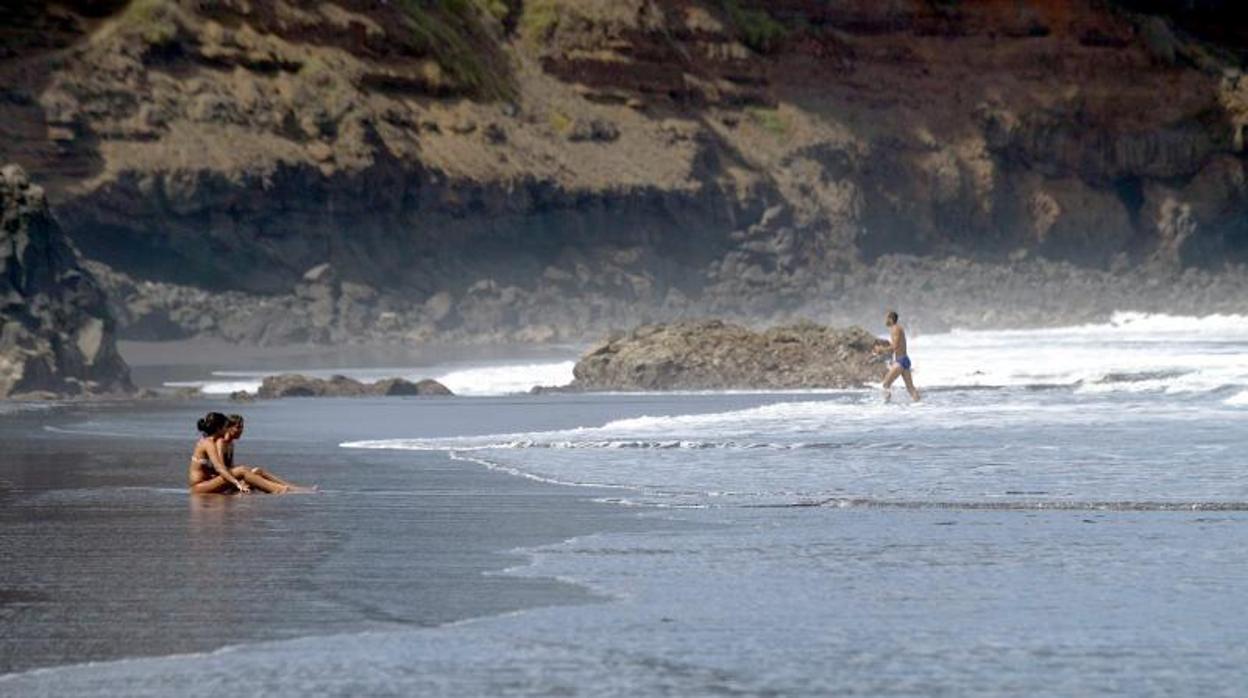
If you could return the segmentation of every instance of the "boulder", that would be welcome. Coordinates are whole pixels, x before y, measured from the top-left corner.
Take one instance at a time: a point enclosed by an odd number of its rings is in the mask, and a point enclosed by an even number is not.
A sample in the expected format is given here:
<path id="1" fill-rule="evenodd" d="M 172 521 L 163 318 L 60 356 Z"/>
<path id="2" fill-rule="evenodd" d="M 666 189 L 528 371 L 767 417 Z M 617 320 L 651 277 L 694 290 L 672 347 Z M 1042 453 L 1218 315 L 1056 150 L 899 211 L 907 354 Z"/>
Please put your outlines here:
<path id="1" fill-rule="evenodd" d="M 12 164 L 0 170 L 0 397 L 54 397 L 133 393 L 129 369 L 117 350 L 114 331 L 115 322 L 98 281 L 81 265 L 78 255 L 49 211 L 43 189 L 30 183 L 22 169 Z"/>
<path id="2" fill-rule="evenodd" d="M 261 398 L 312 397 L 412 396 L 453 395 L 451 391 L 439 382 L 429 379 L 413 382 L 400 378 L 385 379 L 372 383 L 366 383 L 341 375 L 331 376 L 328 380 L 296 374 L 281 374 L 265 378 L 255 396 Z"/>
<path id="3" fill-rule="evenodd" d="M 413 382 L 400 378 L 383 379 L 372 384 L 371 388 L 374 394 L 386 396 L 406 396 L 453 395 L 451 391 L 438 381 L 430 379 L 421 380 L 417 382 Z"/>
<path id="4" fill-rule="evenodd" d="M 693 390 L 847 388 L 856 387 L 879 380 L 885 372 L 881 358 L 870 353 L 877 339 L 861 328 L 837 329 L 810 323 L 774 328 L 761 332 L 716 320 L 706 320 L 640 326 L 631 332 L 613 335 L 583 356 L 575 366 L 572 390 Z"/>

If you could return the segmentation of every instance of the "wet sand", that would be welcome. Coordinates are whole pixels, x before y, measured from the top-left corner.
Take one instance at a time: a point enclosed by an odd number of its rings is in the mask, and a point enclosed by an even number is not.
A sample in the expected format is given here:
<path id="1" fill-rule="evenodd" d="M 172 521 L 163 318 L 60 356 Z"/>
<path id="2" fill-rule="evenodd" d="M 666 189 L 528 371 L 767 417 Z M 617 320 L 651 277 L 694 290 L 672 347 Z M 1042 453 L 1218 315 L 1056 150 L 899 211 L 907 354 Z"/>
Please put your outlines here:
<path id="1" fill-rule="evenodd" d="M 238 644 L 306 636 L 432 625 L 545 605 L 584 603 L 594 598 L 582 588 L 557 581 L 487 574 L 527 560 L 508 551 L 597 531 L 626 530 L 646 525 L 629 512 L 591 502 L 598 490 L 555 487 L 449 460 L 445 455 L 346 450 L 336 446 L 344 440 L 376 436 L 492 432 L 529 421 L 526 401 L 499 399 L 485 410 L 465 399 L 289 400 L 239 406 L 217 401 L 159 402 L 58 408 L 0 416 L 0 674 L 42 667 L 133 657 L 207 651 Z M 207 409 L 240 410 L 248 415 L 249 433 L 238 449 L 239 462 L 260 464 L 294 481 L 319 484 L 323 491 L 314 495 L 189 497 L 184 488 L 194 420 Z"/>

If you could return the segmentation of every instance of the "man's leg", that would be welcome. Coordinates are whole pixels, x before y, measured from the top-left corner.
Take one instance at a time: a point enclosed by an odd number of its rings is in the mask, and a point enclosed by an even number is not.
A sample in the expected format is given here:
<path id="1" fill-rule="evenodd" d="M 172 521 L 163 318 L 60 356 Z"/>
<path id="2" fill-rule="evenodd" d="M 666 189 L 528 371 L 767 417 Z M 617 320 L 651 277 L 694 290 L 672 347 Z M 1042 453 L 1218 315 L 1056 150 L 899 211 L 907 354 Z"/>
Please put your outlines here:
<path id="1" fill-rule="evenodd" d="M 913 383 L 911 372 L 910 370 L 903 370 L 901 373 L 906 388 L 913 401 L 920 401 L 920 396 L 916 388 Z"/>
<path id="2" fill-rule="evenodd" d="M 889 370 L 885 375 L 882 386 L 884 391 L 884 396 L 886 402 L 891 400 L 891 386 L 893 383 L 902 372 L 901 366 L 895 364 L 890 366 Z"/>

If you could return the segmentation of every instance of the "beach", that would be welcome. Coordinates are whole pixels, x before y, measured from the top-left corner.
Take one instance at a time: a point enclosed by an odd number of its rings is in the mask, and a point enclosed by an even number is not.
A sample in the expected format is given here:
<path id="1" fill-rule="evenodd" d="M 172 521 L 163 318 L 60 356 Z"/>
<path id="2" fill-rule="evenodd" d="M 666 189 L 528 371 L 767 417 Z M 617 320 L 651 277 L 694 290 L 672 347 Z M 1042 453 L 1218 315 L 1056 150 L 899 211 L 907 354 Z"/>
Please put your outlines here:
<path id="1" fill-rule="evenodd" d="M 555 395 L 281 400 L 238 405 L 213 398 L 19 411 L 0 417 L 4 432 L 3 493 L 3 599 L 0 693 L 18 695 L 454 695 L 1242 695 L 1248 688 L 1248 619 L 1244 611 L 1248 484 L 1242 473 L 1248 337 L 1242 317 L 1181 318 L 1123 314 L 1104 324 L 1053 329 L 920 335 L 910 340 L 924 402 L 885 404 L 874 390 Z M 238 457 L 323 489 L 318 495 L 192 499 L 181 489 L 194 416 L 208 408 L 244 411 L 249 421 Z M 562 366 L 556 356 L 511 362 L 411 367 L 412 375 L 471 376 L 480 394 Z M 259 370 L 242 365 L 198 376 L 210 392 Z M 344 365 L 339 370 L 362 376 L 376 367 Z"/>
<path id="2" fill-rule="evenodd" d="M 592 492 L 561 489 L 450 462 L 438 453 L 425 458 L 337 449 L 338 442 L 387 423 L 404 432 L 450 428 L 466 414 L 461 404 L 434 401 L 328 400 L 237 405 L 210 401 L 147 402 L 38 409 L 0 418 L 5 453 L 0 471 L 0 604 L 0 674 L 68 663 L 215 650 L 228 645 L 320 634 L 434 625 L 553 603 L 581 603 L 594 597 L 581 587 L 549 580 L 513 580 L 482 574 L 524 561 L 510 550 L 635 523 L 629 517 L 590 502 Z M 240 445 L 239 458 L 323 489 L 319 494 L 281 497 L 188 496 L 184 485 L 195 419 L 208 409 L 243 410 L 254 425 L 254 435 Z M 495 405 L 481 410 L 501 417 L 510 407 Z"/>

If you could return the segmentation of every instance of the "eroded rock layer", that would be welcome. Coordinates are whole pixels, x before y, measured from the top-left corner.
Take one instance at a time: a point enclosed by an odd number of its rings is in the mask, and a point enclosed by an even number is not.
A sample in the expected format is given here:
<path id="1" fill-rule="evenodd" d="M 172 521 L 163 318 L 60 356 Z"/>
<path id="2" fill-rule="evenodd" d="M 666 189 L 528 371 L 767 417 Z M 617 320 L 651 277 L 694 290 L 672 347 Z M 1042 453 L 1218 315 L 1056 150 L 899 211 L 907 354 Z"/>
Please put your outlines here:
<path id="1" fill-rule="evenodd" d="M 311 4 L 270 0 L 14 3 L 0 19 L 0 156 L 22 163 L 48 185 L 58 215 L 84 252 L 119 274 L 136 337 L 204 333 L 251 341 L 342 341 L 355 337 L 479 336 L 520 331 L 577 340 L 608 327 L 692 313 L 773 318 L 822 297 L 832 305 L 880 260 L 906 254 L 1000 265 L 1025 256 L 1153 277 L 1193 268 L 1220 270 L 1248 262 L 1248 194 L 1243 163 L 1248 104 L 1240 10 L 1227 3 L 1197 3 L 1181 14 L 1164 3 L 1057 0 L 965 3 L 720 0 L 558 0 L 435 2 L 340 0 Z M 274 299 L 237 319 L 203 311 L 195 294 L 225 291 Z M 335 270 L 330 299 L 303 277 L 325 263 Z M 290 309 L 270 332 L 271 307 Z"/>
<path id="2" fill-rule="evenodd" d="M 80 266 L 75 252 L 49 213 L 43 190 L 30 183 L 25 173 L 16 165 L 0 168 L 0 397 L 43 397 L 132 392 L 128 367 L 116 351 L 113 322 L 102 291 L 92 275 Z"/>

